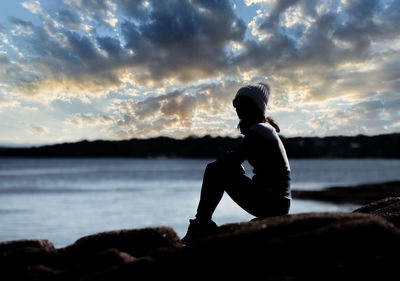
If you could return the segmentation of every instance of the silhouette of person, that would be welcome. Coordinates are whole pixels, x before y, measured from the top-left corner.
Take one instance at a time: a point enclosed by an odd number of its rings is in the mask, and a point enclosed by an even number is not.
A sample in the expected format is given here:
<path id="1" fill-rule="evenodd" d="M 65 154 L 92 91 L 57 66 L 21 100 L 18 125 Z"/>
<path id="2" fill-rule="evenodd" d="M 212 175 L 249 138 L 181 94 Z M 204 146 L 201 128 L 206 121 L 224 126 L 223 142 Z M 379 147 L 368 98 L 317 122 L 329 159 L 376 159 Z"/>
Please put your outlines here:
<path id="1" fill-rule="evenodd" d="M 211 218 L 223 195 L 224 191 L 243 209 L 257 218 L 262 218 L 288 214 L 291 200 L 290 187 L 290 165 L 284 147 L 278 135 L 280 129 L 277 123 L 270 117 L 266 117 L 267 106 L 270 95 L 270 87 L 264 83 L 256 83 L 240 88 L 236 94 L 233 103 L 239 119 L 239 128 L 244 137 L 240 145 L 234 150 L 225 153 L 214 162 L 207 165 L 204 174 L 198 207 L 195 219 L 191 219 L 186 235 L 182 239 L 183 243 L 187 244 L 214 230 L 217 226 Z M 246 159 L 253 168 L 254 177 L 250 178 L 246 176 L 242 164 Z"/>

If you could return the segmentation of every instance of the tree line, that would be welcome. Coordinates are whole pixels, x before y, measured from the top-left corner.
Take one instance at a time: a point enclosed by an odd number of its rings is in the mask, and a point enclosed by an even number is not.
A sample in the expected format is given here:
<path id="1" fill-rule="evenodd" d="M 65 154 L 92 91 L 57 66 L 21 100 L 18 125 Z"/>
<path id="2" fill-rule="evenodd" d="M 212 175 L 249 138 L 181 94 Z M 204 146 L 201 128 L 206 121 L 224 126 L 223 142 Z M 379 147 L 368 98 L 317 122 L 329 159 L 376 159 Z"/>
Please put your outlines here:
<path id="1" fill-rule="evenodd" d="M 92 141 L 85 140 L 73 143 L 64 143 L 34 147 L 21 147 L 17 148 L 5 147 L 0 148 L 0 157 L 127 157 L 154 158 L 158 157 L 177 158 L 214 158 L 226 151 L 234 149 L 241 142 L 242 138 L 222 137 L 213 137 L 208 136 L 200 137 L 191 136 L 184 139 L 177 139 L 166 137 L 160 137 L 145 139 L 139 139 L 135 138 L 127 140 L 115 141 L 100 140 Z M 400 134 L 385 134 L 387 135 L 367 136 L 363 135 L 353 136 L 309 137 L 295 137 L 289 138 L 281 137 L 286 149 L 289 158 L 400 158 Z"/>

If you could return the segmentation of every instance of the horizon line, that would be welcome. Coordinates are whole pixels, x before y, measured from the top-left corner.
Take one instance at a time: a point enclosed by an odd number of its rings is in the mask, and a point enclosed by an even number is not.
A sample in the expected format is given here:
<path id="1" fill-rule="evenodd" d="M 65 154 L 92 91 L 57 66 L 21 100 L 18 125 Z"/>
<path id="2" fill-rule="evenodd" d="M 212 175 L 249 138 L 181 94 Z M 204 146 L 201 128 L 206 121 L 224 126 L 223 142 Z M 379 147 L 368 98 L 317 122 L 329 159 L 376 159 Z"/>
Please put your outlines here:
<path id="1" fill-rule="evenodd" d="M 175 140 L 183 140 L 193 138 L 231 138 L 235 139 L 243 137 L 243 135 L 236 136 L 232 136 L 224 135 L 226 136 L 216 135 L 215 136 L 208 134 L 203 135 L 191 135 L 181 138 L 176 138 L 169 136 L 162 135 L 144 138 L 138 138 L 116 139 L 92 139 L 94 140 L 86 139 L 82 139 L 74 141 L 68 141 L 49 143 L 39 143 L 35 144 L 23 143 L 0 143 L 0 148 L 4 149 L 23 148 L 29 148 L 51 146 L 56 145 L 69 144 L 73 144 L 83 142 L 95 142 L 99 141 L 110 142 L 118 142 L 134 140 L 148 140 L 160 138 L 165 138 Z M 393 135 L 400 134 L 400 132 L 394 132 L 390 133 L 373 134 L 369 135 L 367 134 L 341 135 L 328 135 L 320 136 L 316 135 L 302 136 L 291 136 L 287 137 L 283 135 L 279 135 L 282 139 L 305 138 L 322 138 L 339 137 L 337 138 L 344 137 L 342 138 L 351 137 L 374 137 L 388 135 Z"/>

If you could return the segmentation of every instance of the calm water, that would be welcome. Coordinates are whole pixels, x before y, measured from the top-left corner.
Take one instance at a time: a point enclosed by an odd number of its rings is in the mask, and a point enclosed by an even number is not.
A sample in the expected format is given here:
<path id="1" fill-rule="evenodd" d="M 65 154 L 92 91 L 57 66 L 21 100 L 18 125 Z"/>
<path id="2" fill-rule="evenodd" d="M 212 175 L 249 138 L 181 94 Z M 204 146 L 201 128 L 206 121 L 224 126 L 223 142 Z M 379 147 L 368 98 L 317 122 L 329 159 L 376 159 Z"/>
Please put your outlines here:
<path id="1" fill-rule="evenodd" d="M 30 238 L 51 240 L 58 248 L 72 243 L 82 236 L 104 231 L 128 228 L 136 228 L 165 225 L 173 227 L 180 237 L 184 235 L 189 219 L 193 217 L 198 202 L 203 172 L 207 163 L 212 160 L 185 159 L 13 159 L 0 159 L 0 241 Z M 338 159 L 334 160 L 291 160 L 293 189 L 318 189 L 335 185 L 351 185 L 361 183 L 400 180 L 400 160 L 349 160 Z M 253 218 L 240 209 L 226 194 L 213 217 L 218 224 L 251 220 Z M 291 213 L 322 211 L 351 211 L 359 206 L 353 205 L 339 205 L 303 200 L 293 200 Z M 251 169 L 247 166 L 247 172 L 251 177 Z"/>

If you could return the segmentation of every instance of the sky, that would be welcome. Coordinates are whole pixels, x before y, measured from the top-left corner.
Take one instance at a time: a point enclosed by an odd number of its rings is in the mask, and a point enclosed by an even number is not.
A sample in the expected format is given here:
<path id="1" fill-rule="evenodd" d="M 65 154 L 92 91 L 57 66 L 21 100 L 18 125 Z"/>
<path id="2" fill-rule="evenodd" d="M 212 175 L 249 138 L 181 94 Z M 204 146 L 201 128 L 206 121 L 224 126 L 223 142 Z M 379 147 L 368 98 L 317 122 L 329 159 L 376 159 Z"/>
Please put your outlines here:
<path id="1" fill-rule="evenodd" d="M 238 136 L 237 117 L 231 101 L 240 87 L 257 82 L 265 82 L 272 86 L 268 112 L 280 125 L 282 136 L 373 135 L 400 132 L 400 0 L 232 0 L 38 0 L 16 1 L 0 0 L 0 145 L 34 145 L 102 139 L 114 140 L 163 136 L 182 138 L 189 136 Z"/>

